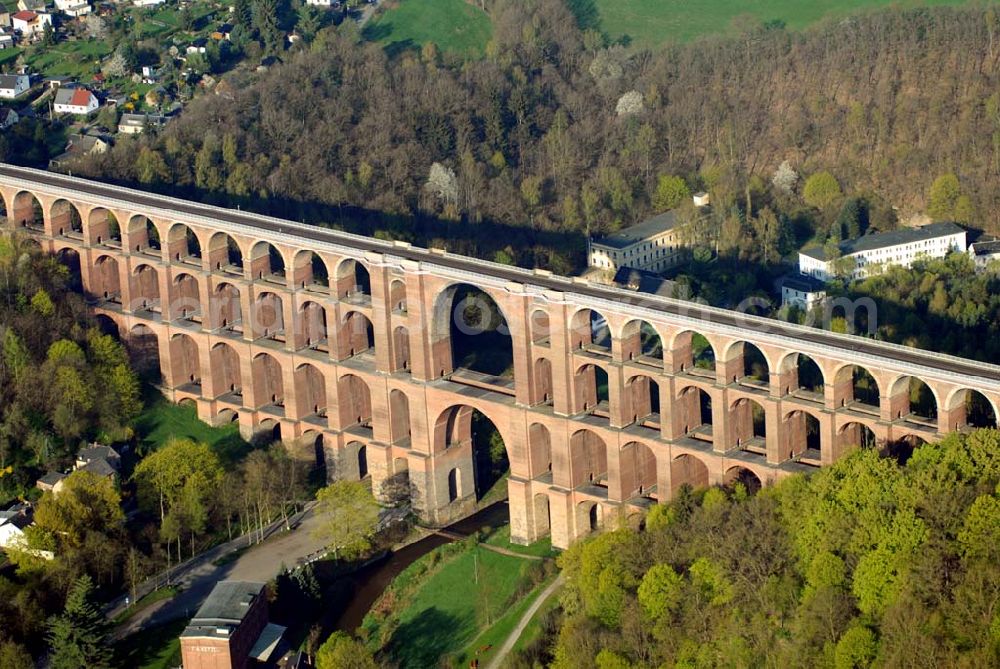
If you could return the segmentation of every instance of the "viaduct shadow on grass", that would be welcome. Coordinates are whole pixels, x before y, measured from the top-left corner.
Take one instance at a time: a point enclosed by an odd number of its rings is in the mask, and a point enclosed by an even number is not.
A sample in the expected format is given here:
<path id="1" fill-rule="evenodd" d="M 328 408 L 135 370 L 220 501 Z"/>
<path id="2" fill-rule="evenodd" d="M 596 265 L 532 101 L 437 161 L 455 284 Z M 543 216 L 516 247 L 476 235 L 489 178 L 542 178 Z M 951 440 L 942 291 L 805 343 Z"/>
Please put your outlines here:
<path id="1" fill-rule="evenodd" d="M 402 669 L 421 669 L 438 666 L 441 657 L 452 649 L 452 637 L 462 626 L 457 617 L 445 613 L 436 608 L 432 607 L 423 610 L 413 619 L 400 625 L 393 633 L 389 646 L 392 654 Z"/>

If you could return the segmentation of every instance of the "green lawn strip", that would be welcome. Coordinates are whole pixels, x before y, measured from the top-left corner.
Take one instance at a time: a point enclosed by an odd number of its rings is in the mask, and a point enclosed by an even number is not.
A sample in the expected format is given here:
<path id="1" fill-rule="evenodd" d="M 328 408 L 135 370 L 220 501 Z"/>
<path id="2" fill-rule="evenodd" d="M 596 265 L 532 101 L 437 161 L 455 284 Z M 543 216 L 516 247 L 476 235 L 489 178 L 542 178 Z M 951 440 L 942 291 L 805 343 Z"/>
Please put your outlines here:
<path id="1" fill-rule="evenodd" d="M 474 658 L 478 658 L 481 666 L 485 666 L 499 650 L 527 610 L 554 578 L 553 577 L 536 586 L 529 594 L 521 599 L 513 606 L 498 620 L 480 634 L 462 650 L 455 655 L 456 660 L 452 665 L 461 667 L 468 666 Z M 477 651 L 488 646 L 490 648 L 478 654 Z"/>
<path id="2" fill-rule="evenodd" d="M 397 4 L 388 8 L 370 21 L 363 31 L 366 38 L 385 44 L 391 53 L 410 48 L 419 48 L 427 42 L 434 42 L 441 50 L 461 54 L 478 56 L 484 53 L 485 46 L 492 36 L 492 27 L 489 17 L 478 7 L 463 0 L 400 0 Z"/>
<path id="3" fill-rule="evenodd" d="M 702 0 L 695 5 L 686 0 L 569 0 L 570 5 L 584 26 L 598 28 L 615 40 L 627 36 L 635 46 L 654 47 L 669 41 L 688 41 L 709 34 L 730 34 L 735 31 L 734 21 L 736 17 L 747 16 L 759 23 L 777 20 L 782 21 L 791 29 L 802 29 L 825 18 L 842 17 L 853 13 L 892 6 L 902 8 L 925 6 L 966 4 L 966 0 L 757 0 L 750 2 L 743 0 Z"/>
<path id="4" fill-rule="evenodd" d="M 531 556 L 544 557 L 554 557 L 559 554 L 558 550 L 551 548 L 551 537 L 546 537 L 532 544 L 526 546 L 510 543 L 510 528 L 508 524 L 495 530 L 484 539 L 484 543 L 503 548 L 518 553 Z"/>
<path id="5" fill-rule="evenodd" d="M 153 591 L 141 598 L 131 606 L 123 611 L 112 620 L 113 624 L 118 625 L 129 619 L 137 613 L 157 602 L 172 598 L 181 590 L 174 586 L 166 586 Z"/>
<path id="6" fill-rule="evenodd" d="M 542 627 L 541 622 L 546 614 L 559 606 L 558 590 L 550 596 L 539 608 L 535 613 L 512 648 L 512 653 L 525 649 L 532 643 L 542 635 Z"/>
<path id="7" fill-rule="evenodd" d="M 187 625 L 188 619 L 180 619 L 162 625 L 145 629 L 127 637 L 115 645 L 114 651 L 115 657 L 114 666 L 136 669 L 172 669 L 181 665 L 181 657 L 179 636 Z"/>
<path id="8" fill-rule="evenodd" d="M 145 408 L 135 423 L 137 435 L 145 448 L 151 451 L 160 447 L 172 438 L 187 438 L 207 444 L 215 450 L 225 462 L 234 462 L 241 458 L 249 449 L 249 445 L 240 437 L 238 424 L 234 422 L 221 427 L 212 427 L 198 418 L 195 406 L 173 404 L 161 394 L 153 390 L 144 396 Z"/>

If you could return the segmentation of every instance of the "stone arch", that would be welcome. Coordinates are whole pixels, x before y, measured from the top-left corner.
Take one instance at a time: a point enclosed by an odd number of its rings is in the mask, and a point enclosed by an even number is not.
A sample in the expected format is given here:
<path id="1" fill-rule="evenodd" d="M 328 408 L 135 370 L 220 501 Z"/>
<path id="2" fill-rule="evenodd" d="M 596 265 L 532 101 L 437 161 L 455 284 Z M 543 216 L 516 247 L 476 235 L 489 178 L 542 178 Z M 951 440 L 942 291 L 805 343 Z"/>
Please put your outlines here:
<path id="1" fill-rule="evenodd" d="M 540 423 L 533 423 L 529 426 L 528 435 L 528 444 L 529 474 L 532 479 L 551 473 L 552 469 L 551 437 L 548 428 Z"/>
<path id="2" fill-rule="evenodd" d="M 126 347 L 133 366 L 139 374 L 155 385 L 162 383 L 162 371 L 160 361 L 159 340 L 157 334 L 147 325 L 141 323 L 135 325 L 129 330 L 126 340 Z"/>
<path id="3" fill-rule="evenodd" d="M 637 423 L 642 426 L 649 427 L 658 431 L 660 427 L 661 400 L 659 383 L 653 378 L 643 374 L 638 374 L 628 379 L 625 385 L 625 393 L 627 400 L 627 409 L 626 422 Z"/>
<path id="4" fill-rule="evenodd" d="M 325 260 L 317 253 L 308 249 L 298 250 L 294 257 L 292 280 L 295 287 L 322 292 L 329 292 L 330 284 L 330 274 Z"/>
<path id="5" fill-rule="evenodd" d="M 36 231 L 45 231 L 45 220 L 44 209 L 40 201 L 30 191 L 20 191 L 14 196 L 11 207 L 8 211 L 8 216 L 12 217 L 16 226 L 30 229 Z"/>
<path id="6" fill-rule="evenodd" d="M 529 324 L 531 340 L 535 345 L 549 345 L 551 334 L 550 320 L 547 310 L 536 308 L 531 313 Z"/>
<path id="7" fill-rule="evenodd" d="M 711 442 L 713 435 L 713 401 L 708 392 L 697 386 L 691 385 L 682 387 L 678 390 L 674 407 L 679 419 L 679 424 L 683 433 L 688 436 L 705 438 Z"/>
<path id="8" fill-rule="evenodd" d="M 250 249 L 250 268 L 252 280 L 258 280 L 284 284 L 285 280 L 286 262 L 283 254 L 277 247 L 266 241 L 258 241 Z"/>
<path id="9" fill-rule="evenodd" d="M 657 467 L 655 454 L 649 446 L 641 442 L 633 441 L 623 446 L 619 455 L 619 467 L 622 499 L 630 499 L 634 497 L 645 497 L 652 498 L 656 495 L 657 475 Z"/>
<path id="10" fill-rule="evenodd" d="M 94 319 L 97 324 L 98 329 L 102 334 L 111 336 L 117 341 L 122 342 L 122 333 L 118 323 L 108 315 L 99 313 L 94 315 Z"/>
<path id="11" fill-rule="evenodd" d="M 171 313 L 180 318 L 194 320 L 200 322 L 202 314 L 200 296 L 200 290 L 198 282 L 190 273 L 177 273 L 173 281 L 173 291 L 171 307 Z"/>
<path id="12" fill-rule="evenodd" d="M 402 279 L 392 279 L 390 284 L 389 295 L 389 302 L 391 313 L 402 315 L 407 313 L 407 291 L 406 282 Z"/>
<path id="13" fill-rule="evenodd" d="M 80 253 L 73 247 L 66 246 L 56 250 L 56 258 L 59 263 L 65 267 L 68 273 L 67 287 L 78 292 L 82 292 L 84 287 L 83 282 L 81 258 Z"/>
<path id="14" fill-rule="evenodd" d="M 106 245 L 120 248 L 122 244 L 122 232 L 120 224 L 114 213 L 104 207 L 95 207 L 88 212 L 86 228 L 88 242 L 93 245 Z"/>
<path id="15" fill-rule="evenodd" d="M 367 384 L 361 377 L 351 374 L 347 374 L 338 379 L 338 401 L 341 417 L 341 423 L 343 427 L 354 425 L 369 426 L 372 420 L 372 403 L 370 390 Z"/>
<path id="16" fill-rule="evenodd" d="M 167 254 L 171 261 L 201 266 L 202 253 L 201 242 L 192 228 L 183 223 L 175 222 L 169 226 L 167 234 Z"/>
<path id="17" fill-rule="evenodd" d="M 371 280 L 369 271 L 366 265 L 360 261 L 348 257 L 339 262 L 336 268 L 334 278 L 337 298 L 358 303 L 369 303 L 371 298 Z"/>
<path id="18" fill-rule="evenodd" d="M 870 371 L 860 365 L 846 364 L 839 367 L 834 373 L 835 395 L 835 408 L 850 406 L 870 412 L 877 412 L 881 402 L 881 390 L 877 381 Z"/>
<path id="19" fill-rule="evenodd" d="M 411 372 L 409 332 L 407 327 L 400 325 L 393 328 L 392 341 L 392 359 L 391 363 L 392 371 L 398 371 Z"/>
<path id="20" fill-rule="evenodd" d="M 610 398 L 609 391 L 608 372 L 602 365 L 594 363 L 586 363 L 578 368 L 574 376 L 575 404 L 573 413 L 588 412 L 608 413 Z"/>
<path id="21" fill-rule="evenodd" d="M 207 246 L 207 252 L 210 270 L 216 272 L 220 272 L 242 276 L 244 272 L 243 252 L 236 240 L 225 232 L 217 231 L 210 236 Z"/>
<path id="22" fill-rule="evenodd" d="M 535 360 L 533 367 L 535 387 L 535 404 L 551 404 L 553 401 L 553 379 L 552 366 L 550 362 L 547 358 L 539 358 Z"/>
<path id="23" fill-rule="evenodd" d="M 570 479 L 571 487 L 577 487 L 583 485 L 594 485 L 606 487 L 608 472 L 607 448 L 603 439 L 596 433 L 588 429 L 581 429 L 573 433 L 570 440 Z"/>
<path id="24" fill-rule="evenodd" d="M 391 389 L 389 399 L 390 425 L 390 436 L 392 443 L 404 443 L 409 441 L 412 435 L 412 431 L 408 396 L 402 390 L 396 389 Z"/>
<path id="25" fill-rule="evenodd" d="M 129 250 L 138 253 L 144 253 L 155 256 L 159 256 L 161 249 L 161 238 L 159 230 L 152 220 L 142 214 L 137 214 L 130 217 L 126 229 L 126 240 Z"/>
<path id="26" fill-rule="evenodd" d="M 366 444 L 356 441 L 351 441 L 346 444 L 343 456 L 347 461 L 342 464 L 342 469 L 347 471 L 352 479 L 359 480 L 363 480 L 370 475 L 368 464 L 367 449 Z"/>
<path id="27" fill-rule="evenodd" d="M 601 531 L 605 525 L 605 515 L 603 507 L 600 503 L 592 500 L 586 500 L 579 502 L 576 506 L 576 523 L 580 537 Z"/>
<path id="28" fill-rule="evenodd" d="M 261 337 L 284 341 L 285 328 L 283 304 L 282 298 L 277 292 L 266 291 L 258 294 L 254 303 L 252 314 L 253 333 L 255 337 Z"/>
<path id="29" fill-rule="evenodd" d="M 634 319 L 626 323 L 622 331 L 622 355 L 624 360 L 644 363 L 659 368 L 663 367 L 664 353 L 662 337 L 654 326 L 646 320 Z"/>
<path id="30" fill-rule="evenodd" d="M 325 420 L 327 413 L 326 381 L 323 373 L 314 365 L 307 363 L 303 363 L 296 368 L 294 376 L 297 408 L 301 417 L 306 416 L 315 416 Z"/>
<path id="31" fill-rule="evenodd" d="M 132 274 L 130 292 L 133 311 L 145 311 L 160 312 L 160 299 L 159 274 L 156 268 L 149 264 L 143 263 L 135 267 Z"/>
<path id="32" fill-rule="evenodd" d="M 780 379 L 780 395 L 784 396 L 791 394 L 801 395 L 816 401 L 823 401 L 825 389 L 825 379 L 822 370 L 814 360 L 805 354 L 795 352 L 791 352 L 782 357 L 778 365 L 778 372 Z"/>
<path id="33" fill-rule="evenodd" d="M 688 454 L 680 454 L 671 461 L 671 497 L 675 497 L 682 487 L 686 486 L 694 490 L 709 487 L 709 468 L 698 457 Z"/>
<path id="34" fill-rule="evenodd" d="M 738 483 L 743 485 L 749 494 L 756 494 L 764 486 L 759 476 L 749 468 L 741 466 L 732 466 L 726 470 L 724 477 L 724 484 L 728 487 L 733 487 Z"/>
<path id="35" fill-rule="evenodd" d="M 853 421 L 847 423 L 840 427 L 837 434 L 839 447 L 838 450 L 842 452 L 847 449 L 852 447 L 873 448 L 877 447 L 878 443 L 874 430 L 863 422 L 857 421 Z"/>
<path id="36" fill-rule="evenodd" d="M 755 399 L 744 397 L 735 400 L 730 407 L 729 420 L 736 446 L 746 449 L 748 445 L 755 445 L 763 450 L 767 435 L 765 411 L 763 405 Z"/>
<path id="37" fill-rule="evenodd" d="M 449 470 L 447 478 L 448 494 L 448 502 L 451 503 L 465 496 L 461 486 L 461 474 L 458 468 L 453 468 Z"/>
<path id="38" fill-rule="evenodd" d="M 961 388 L 956 388 L 945 398 L 944 407 L 948 417 L 947 430 L 953 430 L 965 427 L 982 428 L 998 428 L 998 411 L 993 402 L 982 393 L 973 389 Z"/>
<path id="39" fill-rule="evenodd" d="M 244 328 L 243 323 L 242 304 L 240 290 L 235 284 L 224 282 L 216 285 L 210 301 L 210 305 L 212 317 L 211 322 L 213 328 L 242 334 Z"/>
<path id="40" fill-rule="evenodd" d="M 96 260 L 91 275 L 91 293 L 102 299 L 116 303 L 121 303 L 121 292 L 119 263 L 115 257 L 108 255 L 101 255 Z"/>
<path id="41" fill-rule="evenodd" d="M 751 342 L 741 340 L 730 343 L 726 348 L 723 355 L 727 383 L 745 383 L 757 386 L 768 386 L 770 377 L 770 364 L 762 350 Z"/>
<path id="42" fill-rule="evenodd" d="M 433 435 L 433 450 L 449 462 L 458 462 L 458 467 L 463 473 L 463 477 L 480 499 L 500 480 L 510 461 L 510 442 L 501 430 L 500 425 L 486 412 L 470 404 L 454 404 L 441 411 L 434 424 Z M 503 447 L 504 458 L 495 461 L 490 457 L 493 445 L 491 437 L 498 434 Z M 466 496 L 471 491 L 465 490 Z"/>
<path id="43" fill-rule="evenodd" d="M 939 404 L 937 394 L 931 386 L 917 376 L 905 375 L 896 378 L 888 384 L 888 388 L 891 420 L 896 420 L 906 418 L 915 419 L 919 421 L 937 423 Z"/>
<path id="44" fill-rule="evenodd" d="M 810 410 L 804 409 L 795 409 L 786 412 L 783 420 L 781 433 L 785 439 L 781 455 L 787 453 L 789 458 L 800 456 L 815 463 L 822 462 L 822 443 L 819 418 Z"/>
<path id="45" fill-rule="evenodd" d="M 83 220 L 79 210 L 71 201 L 64 199 L 57 199 L 50 205 L 50 219 L 54 235 L 80 239 L 84 238 Z"/>
<path id="46" fill-rule="evenodd" d="M 717 358 L 715 350 L 708 338 L 701 333 L 690 330 L 680 331 L 675 335 L 670 345 L 670 353 L 675 371 L 714 377 L 717 364 Z"/>
<path id="47" fill-rule="evenodd" d="M 212 374 L 212 378 L 216 388 L 220 390 L 222 395 L 231 395 L 237 398 L 241 398 L 243 394 L 242 369 L 240 357 L 232 346 L 226 343 L 217 343 L 210 349 L 210 363 Z"/>
<path id="48" fill-rule="evenodd" d="M 295 330 L 297 340 L 296 349 L 307 348 L 325 352 L 329 352 L 328 339 L 327 314 L 325 308 L 319 303 L 311 300 L 303 302 L 299 307 L 298 314 L 298 326 Z"/>
<path id="49" fill-rule="evenodd" d="M 283 381 L 283 375 L 281 367 L 277 360 L 270 354 L 261 351 L 252 359 L 252 369 L 254 389 L 254 395 L 259 407 L 273 405 L 283 409 L 285 395 Z"/>
<path id="50" fill-rule="evenodd" d="M 443 376 L 451 373 L 459 367 L 490 375 L 513 379 L 513 343 L 508 326 L 508 320 L 497 300 L 488 292 L 466 283 L 453 283 L 441 290 L 435 298 L 431 330 L 433 370 L 438 375 Z"/>
<path id="51" fill-rule="evenodd" d="M 199 387 L 202 385 L 202 374 L 200 366 L 200 357 L 197 344 L 192 337 L 186 334 L 180 333 L 172 336 L 170 340 L 170 355 L 172 382 L 173 387 L 179 387 L 189 384 Z"/>
<path id="52" fill-rule="evenodd" d="M 349 311 L 343 316 L 339 333 L 339 358 L 344 359 L 370 351 L 374 350 L 375 342 L 373 325 L 366 315 L 359 311 Z"/>
<path id="53" fill-rule="evenodd" d="M 570 342 L 572 350 L 585 350 L 589 352 L 607 355 L 611 355 L 613 337 L 609 323 L 605 316 L 596 310 L 587 308 L 581 308 L 574 313 L 570 321 Z"/>
<path id="54" fill-rule="evenodd" d="M 534 536 L 539 538 L 550 534 L 551 530 L 551 513 L 548 495 L 544 493 L 535 493 L 532 500 L 534 524 Z"/>

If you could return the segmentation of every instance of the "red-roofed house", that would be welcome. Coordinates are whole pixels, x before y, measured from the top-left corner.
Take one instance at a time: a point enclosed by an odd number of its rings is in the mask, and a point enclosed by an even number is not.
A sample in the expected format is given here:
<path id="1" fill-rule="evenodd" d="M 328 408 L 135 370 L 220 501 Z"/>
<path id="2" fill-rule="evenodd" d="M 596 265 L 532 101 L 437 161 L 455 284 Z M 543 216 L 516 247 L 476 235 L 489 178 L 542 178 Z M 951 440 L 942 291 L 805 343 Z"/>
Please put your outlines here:
<path id="1" fill-rule="evenodd" d="M 56 93 L 54 104 L 54 111 L 57 113 L 65 113 L 79 115 L 87 115 L 98 109 L 99 103 L 95 95 L 87 89 L 82 87 L 75 88 L 60 88 Z"/>
<path id="2" fill-rule="evenodd" d="M 52 25 L 52 18 L 50 14 L 42 13 L 26 10 L 17 12 L 11 16 L 11 23 L 14 31 L 19 32 L 22 36 L 29 37 L 43 32 L 45 25 Z"/>

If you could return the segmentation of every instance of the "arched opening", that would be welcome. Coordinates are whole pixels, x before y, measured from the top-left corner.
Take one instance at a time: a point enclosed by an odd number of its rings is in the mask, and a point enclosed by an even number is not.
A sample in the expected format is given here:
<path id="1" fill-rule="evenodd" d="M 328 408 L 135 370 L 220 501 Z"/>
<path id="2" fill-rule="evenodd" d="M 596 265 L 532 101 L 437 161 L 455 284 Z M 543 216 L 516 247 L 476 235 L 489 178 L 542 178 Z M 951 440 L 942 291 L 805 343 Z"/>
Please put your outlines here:
<path id="1" fill-rule="evenodd" d="M 608 469 L 606 445 L 599 435 L 588 429 L 582 429 L 572 434 L 570 442 L 570 478 L 571 486 L 575 488 L 582 485 L 591 485 L 606 488 L 608 483 Z"/>
<path id="2" fill-rule="evenodd" d="M 915 434 L 907 434 L 900 438 L 888 443 L 885 450 L 885 455 L 894 459 L 902 465 L 905 465 L 912 455 L 915 450 L 929 443 L 922 437 Z"/>
<path id="3" fill-rule="evenodd" d="M 551 518 L 549 500 L 547 495 L 543 493 L 536 493 L 533 498 L 533 507 L 534 525 L 535 529 L 534 536 L 540 538 L 549 534 L 551 530 Z"/>
<path id="4" fill-rule="evenodd" d="M 920 379 L 914 376 L 902 376 L 891 385 L 890 392 L 891 419 L 903 419 L 929 425 L 936 426 L 938 415 L 938 406 L 936 396 L 928 385 Z"/>
<path id="5" fill-rule="evenodd" d="M 362 313 L 357 311 L 350 311 L 344 317 L 340 331 L 340 359 L 344 359 L 365 353 L 373 350 L 375 344 L 373 323 Z"/>
<path id="6" fill-rule="evenodd" d="M 81 261 L 79 252 L 72 248 L 66 247 L 59 250 L 56 255 L 58 261 L 67 271 L 67 281 L 66 286 L 70 289 L 77 292 L 83 292 L 83 287 Z"/>
<path id="7" fill-rule="evenodd" d="M 336 282 L 336 294 L 338 298 L 352 303 L 365 305 L 371 303 L 371 281 L 369 271 L 361 262 L 351 259 L 344 259 L 337 267 L 335 278 Z"/>
<path id="8" fill-rule="evenodd" d="M 575 397 L 576 403 L 574 410 L 576 413 L 589 412 L 606 417 L 610 415 L 608 374 L 603 367 L 593 364 L 585 364 L 578 369 L 574 378 Z"/>
<path id="9" fill-rule="evenodd" d="M 154 256 L 159 256 L 161 252 L 161 243 L 159 230 L 149 218 L 141 215 L 135 215 L 130 218 L 127 227 L 127 242 L 130 249 L 137 253 L 144 253 Z"/>
<path id="10" fill-rule="evenodd" d="M 608 322 L 604 316 L 595 310 L 589 309 L 581 309 L 574 314 L 571 321 L 571 348 L 575 350 L 581 350 L 602 355 L 611 355 L 612 347 L 612 337 Z"/>
<path id="11" fill-rule="evenodd" d="M 118 324 L 110 317 L 105 314 L 95 314 L 94 319 L 101 334 L 110 336 L 119 342 L 122 342 L 121 335 Z"/>
<path id="12" fill-rule="evenodd" d="M 356 375 L 348 374 L 338 379 L 338 402 L 341 414 L 341 424 L 345 426 L 358 426 L 370 429 L 372 417 L 372 405 L 370 391 L 366 383 Z"/>
<path id="13" fill-rule="evenodd" d="M 238 334 L 243 334 L 242 302 L 239 289 L 235 285 L 228 283 L 219 283 L 213 293 L 211 301 L 212 322 L 213 328 Z"/>
<path id="14" fill-rule="evenodd" d="M 800 353 L 792 353 L 784 358 L 780 366 L 781 386 L 780 391 L 782 395 L 793 394 L 813 401 L 822 402 L 825 390 L 825 384 L 822 372 L 817 364 L 812 358 Z"/>
<path id="15" fill-rule="evenodd" d="M 713 410 L 711 396 L 704 390 L 695 386 L 689 386 L 680 390 L 675 405 L 675 410 L 678 414 L 682 431 L 686 436 L 711 442 L 713 438 Z"/>
<path id="16" fill-rule="evenodd" d="M 263 240 L 253 245 L 250 254 L 250 266 L 252 279 L 270 282 L 285 285 L 285 264 L 283 254 L 273 245 Z"/>
<path id="17" fill-rule="evenodd" d="M 201 245 L 197 236 L 189 226 L 180 223 L 176 223 L 169 228 L 168 235 L 168 256 L 173 261 L 201 267 Z"/>
<path id="18" fill-rule="evenodd" d="M 193 322 L 200 323 L 202 319 L 199 284 L 192 275 L 184 273 L 176 275 L 174 282 L 171 309 L 175 317 Z"/>
<path id="19" fill-rule="evenodd" d="M 807 411 L 795 410 L 788 413 L 785 417 L 782 433 L 786 439 L 783 451 L 790 459 L 801 455 L 801 461 L 807 464 L 820 465 L 822 460 L 820 427 L 818 419 Z"/>
<path id="20" fill-rule="evenodd" d="M 674 458 L 671 464 L 671 498 L 675 497 L 684 487 L 694 490 L 709 487 L 709 471 L 707 466 L 697 457 L 687 454 L 683 454 Z"/>
<path id="21" fill-rule="evenodd" d="M 768 363 L 762 351 L 752 343 L 746 342 L 736 342 L 729 346 L 727 353 L 726 370 L 727 382 L 744 384 L 759 387 L 768 387 L 770 376 Z"/>
<path id="22" fill-rule="evenodd" d="M 458 369 L 489 376 L 500 377 L 507 383 L 513 380 L 513 345 L 505 316 L 491 296 L 477 288 L 467 284 L 451 285 L 439 294 L 435 302 L 432 335 L 435 371 L 444 376 Z"/>
<path id="23" fill-rule="evenodd" d="M 297 366 L 295 373 L 296 402 L 298 406 L 299 418 L 325 426 L 327 422 L 327 408 L 326 383 L 323 374 L 314 366 L 308 363 Z"/>
<path id="24" fill-rule="evenodd" d="M 397 371 L 411 372 L 410 351 L 408 329 L 403 326 L 398 326 L 393 329 L 392 344 L 392 371 Z"/>
<path id="25" fill-rule="evenodd" d="M 633 320 L 626 324 L 623 330 L 622 341 L 622 353 L 625 360 L 638 362 L 659 368 L 663 367 L 663 349 L 662 338 L 652 324 L 643 320 Z"/>
<path id="26" fill-rule="evenodd" d="M 254 442 L 263 445 L 280 442 L 282 438 L 280 423 L 276 420 L 271 418 L 266 418 L 257 425 L 253 439 Z"/>
<path id="27" fill-rule="evenodd" d="M 121 303 L 120 271 L 118 261 L 113 256 L 100 256 L 95 263 L 91 275 L 92 293 L 100 299 L 117 304 Z"/>
<path id="28" fill-rule="evenodd" d="M 621 488 L 623 499 L 630 499 L 635 497 L 657 499 L 657 477 L 656 458 L 651 448 L 644 444 L 637 442 L 630 442 L 623 447 L 619 456 L 620 464 Z"/>
<path id="29" fill-rule="evenodd" d="M 732 404 L 729 419 L 731 423 L 735 446 L 744 450 L 761 455 L 766 455 L 766 426 L 765 411 L 762 405 L 754 399 L 740 398 Z"/>
<path id="30" fill-rule="evenodd" d="M 282 298 L 276 293 L 270 292 L 262 292 L 256 297 L 252 314 L 253 331 L 254 337 L 261 337 L 279 341 L 285 341 L 285 330 L 283 306 Z"/>
<path id="31" fill-rule="evenodd" d="M 581 537 L 593 533 L 598 532 L 604 528 L 605 521 L 603 510 L 600 504 L 594 501 L 586 500 L 577 504 L 576 509 L 576 521 L 578 532 Z"/>
<path id="32" fill-rule="evenodd" d="M 996 429 L 998 425 L 997 413 L 989 399 L 979 391 L 968 389 L 959 389 L 952 394 L 947 406 L 948 412 L 948 429 L 953 430 L 964 428 L 989 428 Z"/>
<path id="33" fill-rule="evenodd" d="M 152 329 L 143 324 L 132 326 L 126 341 L 126 345 L 132 365 L 139 375 L 153 385 L 160 385 L 162 381 L 158 337 Z"/>
<path id="34" fill-rule="evenodd" d="M 69 200 L 59 199 L 52 204 L 50 211 L 50 217 L 52 222 L 53 230 L 56 236 L 63 236 L 82 240 L 84 235 L 82 218 L 78 209 Z"/>
<path id="35" fill-rule="evenodd" d="M 231 236 L 223 232 L 216 232 L 211 237 L 208 244 L 208 252 L 209 264 L 212 271 L 242 276 L 244 272 L 243 254 L 239 246 Z"/>
<path id="36" fill-rule="evenodd" d="M 389 405 L 390 403 L 390 432 L 392 443 L 407 446 L 411 437 L 411 427 L 409 405 L 409 401 L 407 395 L 402 391 L 398 389 L 394 389 L 390 391 Z"/>
<path id="37" fill-rule="evenodd" d="M 449 470 L 447 479 L 448 495 L 448 502 L 450 503 L 456 501 L 462 494 L 460 483 L 460 471 L 456 468 Z"/>
<path id="38" fill-rule="evenodd" d="M 857 365 L 845 365 L 837 371 L 835 379 L 835 404 L 839 407 L 849 407 L 856 410 L 878 415 L 881 396 L 879 387 L 875 379 L 868 370 Z"/>
<path id="39" fill-rule="evenodd" d="M 310 250 L 302 250 L 297 253 L 294 260 L 293 281 L 294 285 L 302 289 L 318 292 L 328 293 L 330 284 L 329 273 L 326 263 L 320 255 Z"/>
<path id="40" fill-rule="evenodd" d="M 329 353 L 327 322 L 327 316 L 326 311 L 322 305 L 313 301 L 306 301 L 300 305 L 298 314 L 299 326 L 296 330 L 296 349 L 306 348 Z"/>
<path id="41" fill-rule="evenodd" d="M 400 279 L 395 279 L 391 281 L 389 294 L 390 302 L 390 307 L 393 314 L 402 315 L 407 313 L 407 293 L 405 280 Z"/>
<path id="42" fill-rule="evenodd" d="M 540 358 L 535 361 L 533 368 L 535 385 L 535 404 L 551 404 L 553 400 L 553 391 L 552 368 L 550 361 L 545 358 Z"/>
<path id="43" fill-rule="evenodd" d="M 210 352 L 210 361 L 213 379 L 215 386 L 220 392 L 220 397 L 231 403 L 242 404 L 243 388 L 242 379 L 241 360 L 233 347 L 225 343 L 218 343 L 213 346 Z"/>
<path id="44" fill-rule="evenodd" d="M 282 371 L 280 365 L 274 357 L 266 353 L 259 353 L 253 358 L 252 367 L 254 390 L 254 394 L 259 408 L 275 407 L 280 410 L 283 416 L 284 402 L 284 392 Z"/>
<path id="45" fill-rule="evenodd" d="M 88 241 L 95 246 L 102 244 L 116 248 L 120 248 L 122 244 L 122 232 L 117 219 L 112 212 L 104 208 L 98 207 L 90 211 L 87 218 Z"/>
<path id="46" fill-rule="evenodd" d="M 675 336 L 671 353 L 676 371 L 714 378 L 716 367 L 716 356 L 713 348 L 706 337 L 698 332 L 686 331 Z"/>
<path id="47" fill-rule="evenodd" d="M 44 210 L 39 200 L 31 193 L 26 191 L 22 191 L 15 196 L 13 202 L 13 209 L 10 215 L 12 215 L 16 226 L 24 227 L 36 232 L 44 232 L 45 226 Z"/>
<path id="48" fill-rule="evenodd" d="M 368 473 L 367 451 L 366 446 L 362 445 L 358 449 L 356 457 L 359 477 L 362 480 L 368 477 L 369 471 Z"/>
<path id="49" fill-rule="evenodd" d="M 172 368 L 172 385 L 176 388 L 182 388 L 188 386 L 200 390 L 202 384 L 201 379 L 200 358 L 198 348 L 193 338 L 185 334 L 177 334 L 170 338 L 170 360 Z"/>
<path id="50" fill-rule="evenodd" d="M 631 378 L 627 381 L 625 390 L 631 422 L 635 423 L 640 426 L 654 430 L 658 432 L 661 426 L 660 413 L 661 408 L 660 399 L 659 384 L 649 376 L 639 375 Z"/>
<path id="51" fill-rule="evenodd" d="M 738 485 L 742 485 L 745 491 L 752 495 L 760 491 L 763 486 L 761 480 L 756 473 L 745 467 L 739 466 L 735 466 L 728 469 L 725 474 L 724 481 L 725 486 L 729 488 L 734 488 Z"/>
<path id="52" fill-rule="evenodd" d="M 865 424 L 858 422 L 849 422 L 840 428 L 838 434 L 839 446 L 842 451 L 851 447 L 872 448 L 877 448 L 877 441 L 873 430 Z"/>
<path id="53" fill-rule="evenodd" d="M 551 439 L 549 430 L 543 425 L 539 423 L 532 423 L 529 428 L 528 434 L 529 458 L 529 474 L 532 479 L 547 476 L 551 479 L 552 466 Z"/>
<path id="54" fill-rule="evenodd" d="M 534 344 L 542 346 L 548 346 L 550 342 L 550 320 L 547 312 L 541 309 L 536 309 L 531 313 L 529 325 L 531 337 Z"/>
<path id="55" fill-rule="evenodd" d="M 143 264 L 136 267 L 132 275 L 131 298 L 132 303 L 131 308 L 134 312 L 148 311 L 156 313 L 160 313 L 160 296 L 158 271 L 150 265 Z"/>
<path id="56" fill-rule="evenodd" d="M 446 452 L 450 462 L 458 462 L 458 469 L 463 470 L 463 480 L 473 482 L 477 500 L 482 499 L 503 477 L 509 469 L 509 460 L 504 439 L 494 423 L 483 413 L 467 405 L 455 405 L 442 412 L 435 423 L 434 432 L 434 447 L 437 452 Z M 470 495 L 472 490 L 465 490 L 464 495 Z"/>

